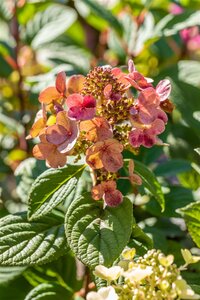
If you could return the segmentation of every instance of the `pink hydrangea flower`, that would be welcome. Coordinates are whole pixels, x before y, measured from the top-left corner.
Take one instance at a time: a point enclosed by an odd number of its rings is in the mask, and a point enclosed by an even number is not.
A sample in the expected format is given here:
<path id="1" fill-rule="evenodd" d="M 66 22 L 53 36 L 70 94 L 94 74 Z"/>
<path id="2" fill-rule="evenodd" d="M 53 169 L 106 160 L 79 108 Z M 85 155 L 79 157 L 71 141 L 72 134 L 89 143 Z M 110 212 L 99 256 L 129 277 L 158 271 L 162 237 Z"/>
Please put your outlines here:
<path id="1" fill-rule="evenodd" d="M 88 120 L 93 119 L 94 115 L 95 117 L 96 107 L 96 102 L 95 98 L 91 95 L 89 95 L 83 96 L 77 93 L 74 93 L 68 97 L 66 101 L 68 108 L 69 108 L 68 113 L 69 118 L 73 119 L 77 121 L 82 120 Z"/>
<path id="2" fill-rule="evenodd" d="M 108 180 L 110 181 L 105 181 L 97 185 L 92 188 L 92 196 L 94 200 L 99 200 L 102 198 L 108 206 L 115 207 L 119 205 L 123 200 L 123 198 L 122 194 L 117 188 L 116 182 L 112 180 Z"/>
<path id="3" fill-rule="evenodd" d="M 165 113 L 160 107 L 160 97 L 156 90 L 154 88 L 150 87 L 146 89 L 142 91 L 141 91 L 135 105 L 130 109 L 131 119 L 131 120 L 134 126 L 136 124 L 134 123 L 148 124 L 152 123 L 155 119 L 159 118 L 159 119 L 163 120 L 164 123 L 166 123 L 168 119 L 166 114 Z M 167 93 L 164 88 L 162 89 L 159 87 L 163 84 L 158 85 L 158 90 L 161 91 L 160 93 L 163 99 L 164 99 L 167 94 Z M 165 88 L 166 84 L 164 84 Z M 162 95 L 161 92 L 163 93 Z"/>
<path id="4" fill-rule="evenodd" d="M 163 121 L 159 119 L 155 119 L 149 126 L 145 126 L 140 128 L 133 128 L 129 135 L 129 140 L 130 144 L 134 147 L 139 147 L 142 145 L 148 148 L 152 147 L 155 144 L 160 144 L 160 140 L 157 137 L 157 135 L 161 134 L 165 129 L 165 125 Z"/>

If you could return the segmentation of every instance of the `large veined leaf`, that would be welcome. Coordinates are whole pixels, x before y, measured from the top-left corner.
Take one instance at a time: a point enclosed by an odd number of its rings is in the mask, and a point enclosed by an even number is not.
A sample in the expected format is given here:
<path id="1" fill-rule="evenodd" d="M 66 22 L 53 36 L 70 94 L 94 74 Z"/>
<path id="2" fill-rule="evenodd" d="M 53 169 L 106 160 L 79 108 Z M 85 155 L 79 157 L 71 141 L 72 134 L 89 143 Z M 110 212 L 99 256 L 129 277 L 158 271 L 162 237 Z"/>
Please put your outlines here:
<path id="1" fill-rule="evenodd" d="M 162 216 L 170 218 L 171 217 L 178 217 L 176 210 L 185 206 L 189 204 L 190 203 L 195 201 L 195 196 L 191 189 L 188 189 L 181 186 L 169 186 L 170 190 L 165 195 L 165 210 L 162 215 Z M 151 199 L 145 206 L 145 210 L 146 210 L 155 216 L 160 216 L 160 208 L 157 201 L 154 200 L 156 199 Z"/>
<path id="2" fill-rule="evenodd" d="M 46 167 L 44 161 L 40 161 L 35 159 L 36 158 L 28 158 L 21 162 L 19 166 L 15 169 L 15 174 L 17 185 L 16 191 L 18 195 L 23 202 L 27 202 L 29 193 L 32 185 L 34 181 L 41 173 L 45 171 Z"/>
<path id="3" fill-rule="evenodd" d="M 68 165 L 62 168 L 56 169 L 48 169 L 37 178 L 33 184 L 29 196 L 29 207 L 28 216 L 30 220 L 34 220 L 42 217 L 52 211 L 53 207 L 54 208 L 66 199 L 69 194 L 73 191 L 76 186 L 78 179 L 82 173 L 85 166 L 76 165 L 76 166 Z"/>
<path id="4" fill-rule="evenodd" d="M 199 248 L 200 246 L 200 201 L 198 201 L 193 203 L 192 203 L 183 208 L 177 210 L 177 212 L 181 214 L 184 218 L 190 234 L 192 238 Z"/>
<path id="5" fill-rule="evenodd" d="M 178 62 L 178 79 L 182 81 L 188 83 L 197 87 L 200 87 L 200 63 L 199 61 L 191 60 L 183 60 Z"/>
<path id="6" fill-rule="evenodd" d="M 15 279 L 21 275 L 26 269 L 26 267 L 17 266 L 11 267 L 7 266 L 3 267 L 1 265 L 0 270 L 0 285 L 7 283 Z"/>
<path id="7" fill-rule="evenodd" d="M 200 148 L 196 148 L 194 149 L 196 152 L 197 153 L 200 155 Z"/>
<path id="8" fill-rule="evenodd" d="M 134 224 L 132 230 L 130 241 L 128 245 L 129 247 L 137 249 L 136 250 L 137 255 L 144 255 L 148 250 L 153 248 L 153 242 L 151 238 L 136 224 Z"/>
<path id="9" fill-rule="evenodd" d="M 148 169 L 143 163 L 134 160 L 135 166 L 135 172 L 141 177 L 143 184 L 153 195 L 160 205 L 160 206 L 163 212 L 165 208 L 165 203 L 164 196 L 162 191 L 161 186 L 153 172 Z"/>
<path id="10" fill-rule="evenodd" d="M 64 300 L 62 299 L 70 300 L 71 298 L 72 293 L 68 290 L 62 286 L 55 283 L 42 283 L 30 291 L 26 297 L 25 296 L 25 300 Z"/>
<path id="11" fill-rule="evenodd" d="M 0 265 L 19 266 L 41 264 L 51 261 L 66 253 L 67 249 L 67 244 L 64 232 L 63 217 L 57 214 L 52 214 L 51 216 L 45 217 L 38 222 L 28 222 L 25 213 L 18 215 L 10 215 L 0 219 Z"/>
<path id="12" fill-rule="evenodd" d="M 183 118 L 192 129 L 194 129 L 199 135 L 200 126 L 200 122 L 194 118 L 194 112 L 196 111 L 200 111 L 199 93 L 199 89 L 196 87 L 181 81 L 180 82 L 176 81 L 176 79 L 171 78 L 172 88 L 172 92 L 170 97 L 175 104 L 178 109 L 181 113 Z"/>
<path id="13" fill-rule="evenodd" d="M 179 159 L 173 159 L 162 163 L 158 165 L 154 171 L 155 175 L 158 176 L 172 176 L 176 175 L 180 173 L 189 171 L 192 169 L 191 164 L 191 163 L 185 160 Z"/>
<path id="14" fill-rule="evenodd" d="M 170 14 L 161 19 L 157 24 L 154 30 L 154 35 L 157 36 L 161 35 L 168 36 L 175 34 L 181 30 L 185 28 L 197 25 L 200 25 L 200 12 L 198 11 L 186 11 L 181 14 L 177 15 L 174 15 Z"/>
<path id="15" fill-rule="evenodd" d="M 65 231 L 69 245 L 80 260 L 85 264 L 92 268 L 99 264 L 102 264 L 109 267 L 120 254 L 126 245 L 130 237 L 133 223 L 132 205 L 129 199 L 125 198 L 122 204 L 115 208 L 107 207 L 104 209 L 101 201 L 94 201 L 91 197 L 90 192 L 81 197 L 73 201 L 67 212 L 65 220 Z"/>
<path id="16" fill-rule="evenodd" d="M 24 36 L 25 40 L 35 49 L 39 48 L 44 44 L 52 41 L 67 30 L 73 23 L 76 19 L 76 12 L 72 8 L 57 4 L 53 4 L 43 11 L 39 12 L 35 15 L 33 19 L 28 22 L 25 29 Z"/>

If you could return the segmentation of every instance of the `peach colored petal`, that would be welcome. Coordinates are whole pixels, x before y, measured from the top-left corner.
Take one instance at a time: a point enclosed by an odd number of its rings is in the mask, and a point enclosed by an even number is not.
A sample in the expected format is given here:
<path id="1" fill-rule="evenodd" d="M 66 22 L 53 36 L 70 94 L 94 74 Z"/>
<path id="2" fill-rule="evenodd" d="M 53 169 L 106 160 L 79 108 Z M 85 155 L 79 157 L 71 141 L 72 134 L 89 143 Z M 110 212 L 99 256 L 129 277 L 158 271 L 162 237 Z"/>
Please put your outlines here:
<path id="1" fill-rule="evenodd" d="M 56 118 L 56 124 L 63 126 L 66 130 L 70 130 L 70 128 L 71 120 L 69 119 L 66 111 L 61 111 L 57 113 Z"/>
<path id="2" fill-rule="evenodd" d="M 48 165 L 49 166 L 53 168 L 63 167 L 66 163 L 66 157 L 65 155 L 58 152 L 57 149 L 55 149 L 52 154 L 47 157 L 46 160 L 46 161 Z"/>
<path id="3" fill-rule="evenodd" d="M 37 137 L 40 134 L 41 130 L 45 128 L 45 122 L 43 118 L 41 118 L 37 120 L 33 125 L 30 130 L 30 134 L 31 138 Z"/>
<path id="4" fill-rule="evenodd" d="M 103 184 L 99 184 L 93 187 L 91 193 L 92 191 L 92 198 L 95 200 L 99 200 L 103 197 L 104 191 L 102 185 Z"/>
<path id="5" fill-rule="evenodd" d="M 33 156 L 38 159 L 41 160 L 45 160 L 49 155 L 56 147 L 53 145 L 48 143 L 44 144 L 45 143 L 41 143 L 39 144 L 34 146 L 33 151 Z"/>
<path id="6" fill-rule="evenodd" d="M 68 79 L 67 84 L 67 90 L 68 94 L 79 93 L 80 93 L 84 86 L 85 78 L 83 75 L 73 75 Z"/>
<path id="7" fill-rule="evenodd" d="M 95 152 L 95 153 L 90 155 L 86 155 L 86 161 L 89 166 L 93 169 L 99 169 L 103 168 L 103 164 L 101 159 L 100 154 L 99 152 Z"/>
<path id="8" fill-rule="evenodd" d="M 39 101 L 42 103 L 48 104 L 55 100 L 55 101 L 60 99 L 61 98 L 60 94 L 55 87 L 48 87 L 39 94 Z"/>
<path id="9" fill-rule="evenodd" d="M 85 131 L 86 139 L 94 142 L 97 141 L 102 141 L 106 139 L 112 138 L 113 135 L 112 130 L 108 122 L 102 117 L 96 117 L 91 120 L 84 121 L 80 122 L 80 129 L 81 131 Z"/>

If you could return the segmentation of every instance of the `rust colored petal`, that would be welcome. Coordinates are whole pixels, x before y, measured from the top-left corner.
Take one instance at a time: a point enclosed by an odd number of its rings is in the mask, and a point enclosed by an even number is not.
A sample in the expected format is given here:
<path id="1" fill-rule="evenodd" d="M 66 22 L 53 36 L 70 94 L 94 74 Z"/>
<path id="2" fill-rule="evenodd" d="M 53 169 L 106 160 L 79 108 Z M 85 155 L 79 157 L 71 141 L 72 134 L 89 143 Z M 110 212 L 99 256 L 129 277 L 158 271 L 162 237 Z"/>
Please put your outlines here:
<path id="1" fill-rule="evenodd" d="M 114 173 L 118 171 L 119 169 L 123 167 L 123 158 L 121 153 L 114 153 L 106 151 L 102 154 L 102 160 L 103 166 L 108 172 L 112 172 Z"/>
<path id="2" fill-rule="evenodd" d="M 80 124 L 80 130 L 85 132 L 86 139 L 94 142 L 98 141 L 102 141 L 107 139 L 112 138 L 113 135 L 111 127 L 107 121 L 107 120 L 102 117 L 96 117 L 91 120 L 83 121 Z"/>
<path id="3" fill-rule="evenodd" d="M 56 88 L 58 92 L 64 95 L 66 91 L 66 75 L 64 71 L 63 71 L 59 73 L 58 72 L 56 79 Z"/>
<path id="4" fill-rule="evenodd" d="M 115 190 L 111 192 L 106 192 L 104 195 L 104 199 L 107 205 L 111 207 L 116 207 L 120 204 L 121 204 L 123 200 L 123 196 L 121 192 L 119 190 Z"/>
<path id="5" fill-rule="evenodd" d="M 55 124 L 56 125 L 49 126 L 46 131 L 46 138 L 48 142 L 53 144 L 55 145 L 59 145 L 63 143 L 67 138 L 68 137 L 68 133 L 66 129 L 63 126 Z"/>
<path id="6" fill-rule="evenodd" d="M 118 154 L 116 153 L 121 153 L 123 150 L 123 146 L 118 140 L 114 139 L 109 139 L 105 140 L 105 145 L 109 150 L 111 152 L 114 154 L 114 153 Z"/>
<path id="7" fill-rule="evenodd" d="M 60 153 L 60 152 L 57 151 L 57 149 L 54 149 L 53 153 L 46 158 L 46 161 L 47 165 L 53 168 L 63 167 L 66 163 L 66 159 L 67 159 L 65 155 Z"/>

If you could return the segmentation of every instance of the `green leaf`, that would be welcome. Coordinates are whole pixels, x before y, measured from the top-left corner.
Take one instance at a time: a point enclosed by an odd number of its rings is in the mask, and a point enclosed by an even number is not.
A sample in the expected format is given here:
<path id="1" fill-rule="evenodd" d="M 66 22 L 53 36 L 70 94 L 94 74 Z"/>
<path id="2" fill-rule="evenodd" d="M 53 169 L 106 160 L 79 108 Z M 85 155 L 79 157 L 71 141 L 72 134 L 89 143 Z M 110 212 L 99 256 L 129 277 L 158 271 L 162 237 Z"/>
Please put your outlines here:
<path id="1" fill-rule="evenodd" d="M 196 87 L 191 85 L 184 82 L 177 81 L 176 79 L 171 78 L 172 88 L 172 92 L 170 98 L 171 98 L 173 102 L 181 113 L 184 120 L 191 128 L 195 130 L 198 135 L 199 135 L 200 126 L 200 122 L 194 118 L 194 115 L 193 115 L 195 111 L 200 111 L 199 93 L 199 89 Z M 190 99 L 190 101 L 187 100 Z"/>
<path id="2" fill-rule="evenodd" d="M 130 239 L 129 246 L 130 247 L 135 248 L 136 250 L 137 255 L 144 255 L 148 250 L 153 248 L 153 242 L 151 238 L 136 224 L 134 224 L 133 227 Z"/>
<path id="3" fill-rule="evenodd" d="M 200 201 L 196 201 L 198 202 L 192 203 L 183 208 L 177 210 L 177 212 L 181 214 L 184 218 L 190 234 L 192 238 L 199 248 L 200 246 Z"/>
<path id="4" fill-rule="evenodd" d="M 199 296 L 200 294 L 200 285 L 198 284 L 199 285 L 195 284 L 191 284 L 193 285 L 190 285 L 194 292 L 198 294 Z"/>
<path id="5" fill-rule="evenodd" d="M 29 196 L 29 203 L 28 218 L 31 220 L 35 220 L 42 217 L 50 212 L 57 206 L 67 198 L 76 186 L 79 177 L 80 177 L 85 166 L 75 165 L 77 166 L 67 165 L 68 166 L 58 169 L 48 169 L 37 178 L 33 184 Z"/>
<path id="6" fill-rule="evenodd" d="M 17 266 L 11 267 L 4 267 L 0 266 L 0 285 L 7 283 L 15 279 L 21 275 L 26 269 L 26 267 L 21 267 Z"/>
<path id="7" fill-rule="evenodd" d="M 72 295 L 73 294 L 62 286 L 55 283 L 45 283 L 38 285 L 38 286 L 31 290 L 25 298 L 25 300 L 61 300 L 65 299 L 70 300 Z"/>
<path id="8" fill-rule="evenodd" d="M 100 17 L 108 22 L 112 28 L 113 28 L 121 34 L 122 32 L 122 26 L 118 20 L 112 13 L 112 12 L 107 9 L 103 8 L 105 7 L 92 0 L 82 0 L 83 3 L 87 5 L 94 14 Z"/>
<path id="9" fill-rule="evenodd" d="M 196 148 L 194 149 L 196 152 L 197 153 L 200 155 L 200 148 Z"/>
<path id="10" fill-rule="evenodd" d="M 153 195 L 160 205 L 160 206 L 163 212 L 165 208 L 165 202 L 163 193 L 161 189 L 161 186 L 153 172 L 148 169 L 144 164 L 138 161 L 134 160 L 135 166 L 135 172 L 141 177 L 143 184 Z"/>
<path id="11" fill-rule="evenodd" d="M 9 300 L 13 299 L 20 300 L 24 300 L 25 297 L 31 288 L 31 287 L 27 281 L 21 276 L 15 280 L 3 285 L 0 285 L 0 299 L 3 300 Z"/>
<path id="12" fill-rule="evenodd" d="M 184 172 L 192 170 L 191 163 L 185 160 L 179 159 L 171 159 L 170 161 L 164 162 L 158 165 L 154 171 L 155 175 L 158 176 L 173 176 L 178 174 Z"/>
<path id="13" fill-rule="evenodd" d="M 66 253 L 67 249 L 67 245 L 64 232 L 63 217 L 57 214 L 53 214 L 50 216 L 43 217 L 43 219 L 38 222 L 28 222 L 25 213 L 18 215 L 10 215 L 0 219 L 0 265 L 19 266 L 41 264 L 51 261 Z"/>
<path id="14" fill-rule="evenodd" d="M 53 4 L 43 11 L 38 12 L 26 25 L 24 35 L 25 41 L 29 44 L 35 49 L 41 48 L 42 44 L 48 43 L 52 41 L 67 30 L 73 23 L 76 19 L 77 16 L 75 10 L 69 7 L 62 5 L 57 4 Z"/>
<path id="15" fill-rule="evenodd" d="M 170 192 L 166 193 L 165 196 L 165 211 L 161 215 L 169 218 L 174 217 L 178 217 L 178 215 L 176 211 L 178 208 L 181 208 L 196 200 L 193 194 L 191 189 L 187 189 L 181 186 L 169 186 L 170 190 Z M 160 216 L 160 209 L 158 203 L 155 199 L 151 199 L 145 206 L 145 210 L 155 216 Z"/>
<path id="16" fill-rule="evenodd" d="M 109 267 L 120 254 L 126 245 L 130 237 L 133 223 L 132 205 L 129 199 L 125 198 L 122 204 L 115 208 L 107 207 L 104 209 L 101 201 L 94 201 L 91 197 L 90 193 L 86 193 L 85 195 L 73 201 L 67 212 L 65 222 L 65 229 L 68 242 L 72 250 L 82 262 L 92 268 L 99 264 L 102 264 Z"/>
<path id="17" fill-rule="evenodd" d="M 178 62 L 178 76 L 179 80 L 187 83 L 197 87 L 198 89 L 200 85 L 200 63 L 199 61 L 189 60 L 183 60 Z"/>
<path id="18" fill-rule="evenodd" d="M 198 11 L 194 11 L 188 10 L 178 15 L 174 15 L 170 14 L 161 19 L 157 24 L 154 31 L 155 36 L 163 35 L 166 36 L 174 35 L 175 34 L 181 30 L 192 26 L 200 25 L 200 12 Z"/>
<path id="19" fill-rule="evenodd" d="M 34 181 L 41 173 L 45 171 L 46 167 L 44 161 L 40 161 L 34 158 L 28 158 L 21 162 L 19 166 L 15 169 L 15 174 L 17 185 L 16 191 L 18 195 L 23 202 L 27 202 L 29 193 L 32 185 Z"/>

